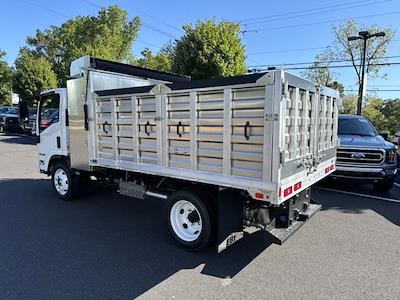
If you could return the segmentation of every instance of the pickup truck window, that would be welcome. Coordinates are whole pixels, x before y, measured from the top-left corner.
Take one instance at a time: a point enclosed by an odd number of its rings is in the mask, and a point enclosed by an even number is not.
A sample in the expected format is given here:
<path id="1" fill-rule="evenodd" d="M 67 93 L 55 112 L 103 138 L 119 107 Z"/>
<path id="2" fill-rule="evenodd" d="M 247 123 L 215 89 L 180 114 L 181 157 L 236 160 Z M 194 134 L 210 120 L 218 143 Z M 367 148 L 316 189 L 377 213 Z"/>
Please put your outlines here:
<path id="1" fill-rule="evenodd" d="M 341 135 L 353 135 L 366 136 L 370 136 L 372 137 L 377 135 L 377 132 L 370 122 L 366 119 L 361 117 L 358 118 L 352 117 L 350 118 L 339 118 L 338 125 L 338 134 Z"/>

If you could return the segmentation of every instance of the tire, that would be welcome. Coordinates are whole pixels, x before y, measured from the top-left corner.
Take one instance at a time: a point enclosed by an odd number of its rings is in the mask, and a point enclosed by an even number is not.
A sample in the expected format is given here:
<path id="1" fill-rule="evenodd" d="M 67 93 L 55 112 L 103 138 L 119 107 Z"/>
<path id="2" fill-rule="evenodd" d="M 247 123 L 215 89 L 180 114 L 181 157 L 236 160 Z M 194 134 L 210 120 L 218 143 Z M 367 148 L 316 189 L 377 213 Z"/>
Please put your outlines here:
<path id="1" fill-rule="evenodd" d="M 165 211 L 165 219 L 170 237 L 180 247 L 192 251 L 198 251 L 207 248 L 214 241 L 216 232 L 216 213 L 215 206 L 211 198 L 207 194 L 196 191 L 180 190 L 175 192 L 168 198 L 168 202 Z"/>
<path id="2" fill-rule="evenodd" d="M 375 190 L 378 191 L 383 192 L 387 192 L 393 187 L 394 183 L 394 179 L 388 179 L 390 180 L 385 180 L 385 181 L 373 184 Z"/>
<path id="3" fill-rule="evenodd" d="M 77 179 L 72 173 L 69 167 L 67 167 L 65 163 L 57 162 L 54 166 L 52 170 L 52 180 L 51 180 L 53 188 L 57 195 L 61 200 L 67 201 L 71 200 L 77 196 L 79 188 Z"/>

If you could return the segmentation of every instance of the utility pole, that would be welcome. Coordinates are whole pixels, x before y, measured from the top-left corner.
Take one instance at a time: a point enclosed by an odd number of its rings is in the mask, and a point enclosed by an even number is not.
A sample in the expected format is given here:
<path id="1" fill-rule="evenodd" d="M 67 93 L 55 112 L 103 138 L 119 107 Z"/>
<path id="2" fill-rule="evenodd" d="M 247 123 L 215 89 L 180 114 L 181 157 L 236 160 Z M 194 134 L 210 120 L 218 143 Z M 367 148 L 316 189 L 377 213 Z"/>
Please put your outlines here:
<path id="1" fill-rule="evenodd" d="M 358 36 L 354 36 L 348 37 L 348 41 L 363 40 L 362 64 L 361 79 L 361 83 L 359 83 L 358 103 L 357 104 L 357 115 L 361 115 L 362 105 L 363 101 L 365 97 L 366 85 L 365 72 L 366 62 L 367 42 L 370 38 L 377 37 L 384 37 L 385 33 L 384 32 L 380 32 L 372 34 L 368 31 L 360 31 Z"/>

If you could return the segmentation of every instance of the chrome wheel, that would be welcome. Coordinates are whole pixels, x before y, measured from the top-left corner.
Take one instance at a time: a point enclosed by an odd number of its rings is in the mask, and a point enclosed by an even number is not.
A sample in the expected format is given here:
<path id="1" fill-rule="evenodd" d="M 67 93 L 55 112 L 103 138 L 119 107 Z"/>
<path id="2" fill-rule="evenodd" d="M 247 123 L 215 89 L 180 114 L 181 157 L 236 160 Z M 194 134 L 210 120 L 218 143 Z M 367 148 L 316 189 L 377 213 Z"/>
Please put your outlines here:
<path id="1" fill-rule="evenodd" d="M 56 188 L 56 191 L 62 196 L 66 195 L 69 189 L 69 181 L 68 176 L 64 170 L 60 168 L 55 171 L 53 179 L 55 188 Z"/>
<path id="2" fill-rule="evenodd" d="M 202 221 L 201 216 L 199 212 L 195 206 L 191 202 L 184 200 L 178 200 L 172 207 L 170 211 L 170 223 L 173 230 L 176 235 L 182 240 L 187 242 L 191 242 L 195 240 L 200 236 L 202 229 Z"/>

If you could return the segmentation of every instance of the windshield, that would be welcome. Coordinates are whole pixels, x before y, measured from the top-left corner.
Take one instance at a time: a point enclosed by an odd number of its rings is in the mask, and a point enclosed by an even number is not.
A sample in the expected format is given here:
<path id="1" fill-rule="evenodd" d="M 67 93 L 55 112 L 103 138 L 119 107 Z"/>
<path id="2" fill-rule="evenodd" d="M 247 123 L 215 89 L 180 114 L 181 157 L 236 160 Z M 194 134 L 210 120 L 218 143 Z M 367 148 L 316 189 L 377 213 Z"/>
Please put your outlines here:
<path id="1" fill-rule="evenodd" d="M 376 130 L 368 120 L 360 117 L 358 118 L 350 117 L 352 118 L 339 118 L 338 127 L 338 134 L 341 135 L 350 135 L 371 136 L 376 136 L 377 134 Z"/>
<path id="2" fill-rule="evenodd" d="M 8 111 L 7 110 L 7 114 L 18 114 L 18 109 L 17 108 L 13 108 Z"/>

